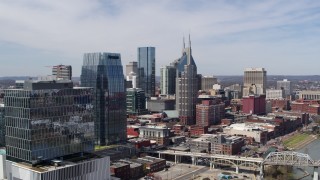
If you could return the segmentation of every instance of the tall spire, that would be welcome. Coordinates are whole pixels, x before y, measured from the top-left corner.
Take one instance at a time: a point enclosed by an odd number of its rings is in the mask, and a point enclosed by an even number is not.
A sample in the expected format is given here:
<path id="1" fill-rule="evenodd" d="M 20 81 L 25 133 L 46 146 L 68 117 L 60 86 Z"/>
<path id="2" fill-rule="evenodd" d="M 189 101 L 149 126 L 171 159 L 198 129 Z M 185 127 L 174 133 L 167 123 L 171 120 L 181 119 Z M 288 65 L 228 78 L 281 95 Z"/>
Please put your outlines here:
<path id="1" fill-rule="evenodd" d="M 191 62 L 191 52 L 192 54 L 191 50 L 191 46 L 190 33 L 189 34 L 189 46 L 187 52 L 188 50 L 187 55 L 188 55 L 187 60 L 188 61 L 187 64 L 190 64 Z"/>
<path id="2" fill-rule="evenodd" d="M 183 41 L 182 52 L 182 56 L 185 52 L 185 37 L 183 35 Z"/>

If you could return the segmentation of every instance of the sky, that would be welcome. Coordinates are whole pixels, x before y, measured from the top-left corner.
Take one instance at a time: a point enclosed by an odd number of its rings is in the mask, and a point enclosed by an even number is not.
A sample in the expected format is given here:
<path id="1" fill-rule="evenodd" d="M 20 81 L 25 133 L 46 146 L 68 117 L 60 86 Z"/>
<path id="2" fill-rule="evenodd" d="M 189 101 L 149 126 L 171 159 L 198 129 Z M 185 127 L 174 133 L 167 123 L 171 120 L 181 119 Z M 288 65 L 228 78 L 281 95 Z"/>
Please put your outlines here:
<path id="1" fill-rule="evenodd" d="M 49 75 L 51 71 L 50 66 L 61 64 L 72 65 L 74 76 L 80 76 L 83 54 L 90 52 L 108 52 L 121 53 L 123 67 L 131 61 L 137 61 L 137 47 L 156 46 L 156 71 L 158 76 L 161 66 L 168 65 L 173 61 L 181 56 L 183 36 L 191 35 L 193 57 L 198 67 L 198 73 L 205 75 L 242 75 L 245 67 L 265 67 L 269 75 L 320 75 L 320 1 L 310 0 L 261 0 L 257 1 L 241 0 L 160 0 L 155 1 L 143 0 L 73 0 L 63 1 L 41 0 L 0 0 L 0 76 L 36 76 Z"/>

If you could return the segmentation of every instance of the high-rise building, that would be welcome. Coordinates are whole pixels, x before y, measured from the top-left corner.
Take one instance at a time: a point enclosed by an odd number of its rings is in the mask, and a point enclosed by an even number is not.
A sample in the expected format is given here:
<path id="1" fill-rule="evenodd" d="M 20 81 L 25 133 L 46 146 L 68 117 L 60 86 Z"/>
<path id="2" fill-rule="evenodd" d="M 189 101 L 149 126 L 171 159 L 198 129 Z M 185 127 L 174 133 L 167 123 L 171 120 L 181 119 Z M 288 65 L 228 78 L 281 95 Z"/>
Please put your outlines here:
<path id="1" fill-rule="evenodd" d="M 52 75 L 56 77 L 58 79 L 68 80 L 72 80 L 72 67 L 69 65 L 56 65 L 58 66 L 53 66 L 52 69 Z"/>
<path id="2" fill-rule="evenodd" d="M 213 88 L 213 85 L 218 83 L 217 78 L 213 76 L 202 76 L 201 81 L 201 90 L 206 91 L 208 91 Z"/>
<path id="3" fill-rule="evenodd" d="M 138 74 L 138 63 L 135 61 L 131 61 L 133 62 L 128 62 L 130 63 L 126 65 L 126 76 L 127 76 L 131 75 L 129 74 L 133 72 L 133 73 Z"/>
<path id="4" fill-rule="evenodd" d="M 147 97 L 151 97 L 155 95 L 155 64 L 155 47 L 139 47 L 138 50 L 138 88 L 142 88 L 145 92 Z"/>
<path id="5" fill-rule="evenodd" d="M 133 61 L 132 62 L 128 62 L 130 63 L 126 65 L 126 86 L 125 84 L 126 89 L 129 88 L 136 88 L 139 83 L 137 82 L 138 78 L 137 79 L 138 70 L 138 66 L 137 62 Z"/>
<path id="6" fill-rule="evenodd" d="M 160 86 L 161 94 L 172 95 L 176 94 L 175 93 L 176 83 L 176 68 L 172 66 L 165 66 L 160 68 L 160 75 L 161 79 L 160 82 Z"/>
<path id="7" fill-rule="evenodd" d="M 292 86 L 291 82 L 286 79 L 282 80 L 284 81 L 277 81 L 277 89 L 284 89 L 285 96 L 288 96 L 292 94 Z"/>
<path id="8" fill-rule="evenodd" d="M 11 89 L 5 90 L 4 104 L 5 104 L 6 149 L 7 153 L 7 160 L 14 162 L 25 162 L 29 164 L 35 165 L 45 160 L 51 160 L 58 157 L 85 152 L 90 152 L 94 150 L 94 111 L 92 102 L 94 93 L 93 88 L 83 88 L 81 87 L 73 88 L 73 84 L 70 80 L 66 81 L 34 81 L 30 80 L 25 82 L 24 89 Z"/>
<path id="9" fill-rule="evenodd" d="M 119 142 L 126 141 L 126 95 L 124 82 L 123 67 L 122 67 L 120 54 L 116 53 L 86 53 L 84 56 L 81 77 L 81 86 L 88 87 L 93 87 L 95 90 L 95 100 L 94 104 L 96 117 L 95 126 L 96 144 L 101 145 L 111 144 Z"/>
<path id="10" fill-rule="evenodd" d="M 189 37 L 189 47 L 185 48 L 184 41 L 183 44 L 183 52 L 182 57 L 175 62 L 176 67 L 177 71 L 176 84 L 176 108 L 179 113 L 180 123 L 187 125 L 191 125 L 195 124 L 196 114 L 196 107 L 198 88 L 197 67 L 192 56 L 191 44 L 190 35 Z"/>
<path id="11" fill-rule="evenodd" d="M 266 93 L 267 77 L 267 73 L 265 69 L 263 68 L 246 68 L 244 72 L 244 83 L 243 96 L 247 96 L 251 94 L 255 94 L 259 95 L 264 94 Z"/>
<path id="12" fill-rule="evenodd" d="M 127 111 L 127 114 L 131 114 L 138 115 L 143 114 L 147 112 L 146 105 L 146 100 L 144 91 L 140 88 L 128 88 L 126 92 Z"/>

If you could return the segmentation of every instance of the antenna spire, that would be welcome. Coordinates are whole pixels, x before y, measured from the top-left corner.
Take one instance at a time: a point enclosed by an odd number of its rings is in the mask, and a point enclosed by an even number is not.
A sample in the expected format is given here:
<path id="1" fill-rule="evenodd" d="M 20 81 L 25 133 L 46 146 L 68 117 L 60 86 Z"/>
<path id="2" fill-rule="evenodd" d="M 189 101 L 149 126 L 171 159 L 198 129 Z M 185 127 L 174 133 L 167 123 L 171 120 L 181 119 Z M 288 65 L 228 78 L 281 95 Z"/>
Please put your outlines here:
<path id="1" fill-rule="evenodd" d="M 183 35 L 183 40 L 182 53 L 183 55 L 185 52 L 185 37 Z"/>

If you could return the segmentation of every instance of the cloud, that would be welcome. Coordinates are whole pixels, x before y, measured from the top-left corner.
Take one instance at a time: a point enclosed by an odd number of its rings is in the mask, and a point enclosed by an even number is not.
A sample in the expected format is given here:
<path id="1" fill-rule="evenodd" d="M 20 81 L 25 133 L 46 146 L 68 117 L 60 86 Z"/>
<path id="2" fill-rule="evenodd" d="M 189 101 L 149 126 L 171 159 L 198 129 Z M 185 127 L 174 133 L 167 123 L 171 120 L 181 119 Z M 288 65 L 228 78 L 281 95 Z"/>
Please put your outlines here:
<path id="1" fill-rule="evenodd" d="M 293 60 L 297 61 L 307 59 L 314 63 L 319 54 L 315 49 L 319 49 L 319 37 L 320 3 L 316 1 L 245 1 L 241 0 L 229 1 L 216 0 L 212 1 L 201 0 L 197 1 L 167 0 L 162 1 L 128 0 L 74 0 L 62 1 L 40 0 L 1 0 L 0 5 L 0 37 L 1 47 L 6 47 L 7 43 L 14 44 L 18 47 L 16 52 L 12 51 L 0 56 L 0 60 L 9 59 L 15 62 L 33 59 L 41 64 L 54 65 L 60 63 L 73 65 L 74 75 L 80 75 L 83 53 L 104 51 L 121 53 L 124 66 L 129 61 L 136 60 L 138 46 L 156 46 L 157 69 L 179 57 L 181 52 L 182 36 L 191 33 L 194 57 L 198 66 L 199 73 L 208 74 L 242 74 L 244 67 L 253 65 L 267 67 L 269 72 L 274 73 L 300 74 L 309 73 L 319 73 L 316 69 L 306 72 L 300 72 L 302 67 L 290 66 Z M 45 72 L 36 64 L 30 62 L 23 71 L 13 72 L 14 66 L 8 63 L 5 70 L 0 71 L 0 76 L 11 75 L 19 75 Z M 22 58 L 20 53 L 25 53 L 29 52 L 26 59 Z M 269 63 L 268 59 L 274 59 L 274 65 Z M 280 67 L 289 67 L 284 71 Z M 8 56 L 10 52 L 14 53 Z M 226 61 L 231 63 L 222 63 Z"/>

